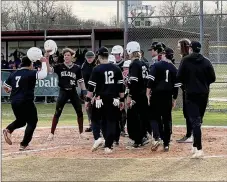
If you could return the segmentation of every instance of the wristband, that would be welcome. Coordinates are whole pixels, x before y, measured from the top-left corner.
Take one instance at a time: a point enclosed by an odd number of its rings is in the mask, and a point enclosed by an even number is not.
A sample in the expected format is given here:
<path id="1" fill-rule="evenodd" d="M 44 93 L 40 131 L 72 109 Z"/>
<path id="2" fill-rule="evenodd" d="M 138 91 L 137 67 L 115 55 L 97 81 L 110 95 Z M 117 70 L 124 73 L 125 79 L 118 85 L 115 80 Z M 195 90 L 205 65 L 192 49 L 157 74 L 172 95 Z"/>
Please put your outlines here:
<path id="1" fill-rule="evenodd" d="M 85 97 L 85 102 L 91 102 L 91 98 L 87 97 Z"/>
<path id="2" fill-rule="evenodd" d="M 120 98 L 120 102 L 124 102 L 124 98 Z"/>

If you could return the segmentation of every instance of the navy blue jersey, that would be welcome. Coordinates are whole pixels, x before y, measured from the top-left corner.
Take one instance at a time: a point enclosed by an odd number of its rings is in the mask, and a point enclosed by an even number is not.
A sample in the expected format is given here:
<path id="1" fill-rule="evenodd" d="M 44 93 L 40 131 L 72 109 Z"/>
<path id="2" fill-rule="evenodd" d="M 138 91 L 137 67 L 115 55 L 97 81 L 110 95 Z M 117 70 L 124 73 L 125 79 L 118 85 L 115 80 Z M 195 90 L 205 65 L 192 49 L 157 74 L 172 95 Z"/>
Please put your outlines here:
<path id="1" fill-rule="evenodd" d="M 59 65 L 54 66 L 54 71 L 58 76 L 59 81 L 58 84 L 60 88 L 64 89 L 73 88 L 77 87 L 77 80 L 80 84 L 80 82 L 84 82 L 84 79 L 82 77 L 81 70 L 80 66 L 76 65 L 77 64 L 73 64 L 70 66 L 67 65 L 63 63 L 61 64 L 57 64 Z"/>
<path id="2" fill-rule="evenodd" d="M 151 89 L 153 93 L 154 92 L 169 92 L 173 93 L 174 97 L 174 99 L 176 99 L 178 92 L 178 87 L 180 87 L 180 83 L 177 83 L 176 74 L 177 76 L 177 68 L 170 62 L 162 61 L 160 61 L 151 66 L 150 71 L 148 78 L 149 79 L 147 87 Z"/>
<path id="3" fill-rule="evenodd" d="M 124 89 L 122 72 L 121 71 L 119 67 L 111 63 L 107 63 L 109 64 L 101 64 L 95 67 L 92 72 L 91 77 L 88 83 L 89 84 L 88 89 L 88 91 L 97 93 L 96 94 L 96 96 L 100 96 L 102 99 L 103 97 L 114 98 L 119 97 L 119 93 L 124 93 Z"/>
<path id="4" fill-rule="evenodd" d="M 36 83 L 37 75 L 37 71 L 35 70 L 24 69 L 20 69 L 12 73 L 11 74 L 5 82 L 4 85 L 5 86 L 9 88 L 12 88 L 11 94 L 10 96 L 12 100 L 12 102 L 15 101 L 19 101 L 34 100 L 34 91 Z"/>
<path id="5" fill-rule="evenodd" d="M 129 94 L 133 96 L 138 96 L 146 93 L 146 81 L 148 76 L 148 72 L 146 64 L 141 61 L 138 59 L 135 60 L 131 62 L 129 69 L 129 86 L 128 84 L 129 90 Z"/>

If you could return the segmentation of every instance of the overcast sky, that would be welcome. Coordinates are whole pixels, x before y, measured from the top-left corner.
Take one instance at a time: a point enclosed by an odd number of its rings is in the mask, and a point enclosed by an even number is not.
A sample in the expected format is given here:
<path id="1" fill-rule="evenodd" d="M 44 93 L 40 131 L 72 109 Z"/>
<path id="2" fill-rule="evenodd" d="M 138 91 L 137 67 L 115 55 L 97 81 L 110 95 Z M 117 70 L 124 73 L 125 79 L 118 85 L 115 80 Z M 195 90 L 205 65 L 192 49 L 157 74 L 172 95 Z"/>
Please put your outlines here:
<path id="1" fill-rule="evenodd" d="M 83 19 L 93 19 L 100 20 L 106 22 L 110 21 L 110 17 L 115 15 L 116 17 L 117 11 L 117 2 L 115 1 L 71 1 L 74 14 Z M 215 1 L 204 1 L 204 9 L 207 11 L 214 13 L 214 9 L 218 6 L 216 6 Z M 157 7 L 158 8 L 163 1 L 143 1 L 143 4 L 148 5 L 152 5 Z M 223 5 L 223 7 L 227 6 L 226 0 Z"/>

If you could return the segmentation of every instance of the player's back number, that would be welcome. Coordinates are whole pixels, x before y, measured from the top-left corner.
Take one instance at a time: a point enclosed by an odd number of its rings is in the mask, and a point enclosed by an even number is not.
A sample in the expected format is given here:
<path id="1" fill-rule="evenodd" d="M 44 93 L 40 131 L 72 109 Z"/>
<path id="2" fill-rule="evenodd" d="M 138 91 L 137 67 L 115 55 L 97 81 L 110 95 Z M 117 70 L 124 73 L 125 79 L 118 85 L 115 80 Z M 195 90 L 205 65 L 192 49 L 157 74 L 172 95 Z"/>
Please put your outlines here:
<path id="1" fill-rule="evenodd" d="M 17 76 L 15 77 L 16 83 L 16 88 L 20 87 L 19 86 L 19 82 L 21 78 L 21 76 Z"/>
<path id="2" fill-rule="evenodd" d="M 106 71 L 104 72 L 105 76 L 105 84 L 114 84 L 114 72 L 112 71 Z"/>

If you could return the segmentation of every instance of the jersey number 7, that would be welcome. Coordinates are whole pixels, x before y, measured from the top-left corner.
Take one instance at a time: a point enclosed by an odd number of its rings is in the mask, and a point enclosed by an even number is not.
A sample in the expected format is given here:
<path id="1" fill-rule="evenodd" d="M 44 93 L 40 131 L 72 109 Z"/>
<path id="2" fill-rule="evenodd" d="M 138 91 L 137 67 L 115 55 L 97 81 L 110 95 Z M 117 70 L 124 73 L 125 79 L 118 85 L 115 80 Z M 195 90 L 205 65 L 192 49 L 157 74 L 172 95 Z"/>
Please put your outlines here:
<path id="1" fill-rule="evenodd" d="M 113 78 L 114 76 L 114 72 L 112 71 L 106 71 L 104 72 L 105 76 L 105 84 L 114 84 L 114 80 Z"/>
<path id="2" fill-rule="evenodd" d="M 20 87 L 19 86 L 19 82 L 21 78 L 21 76 L 17 76 L 15 77 L 16 83 L 16 88 Z"/>

